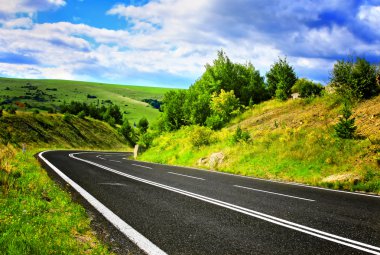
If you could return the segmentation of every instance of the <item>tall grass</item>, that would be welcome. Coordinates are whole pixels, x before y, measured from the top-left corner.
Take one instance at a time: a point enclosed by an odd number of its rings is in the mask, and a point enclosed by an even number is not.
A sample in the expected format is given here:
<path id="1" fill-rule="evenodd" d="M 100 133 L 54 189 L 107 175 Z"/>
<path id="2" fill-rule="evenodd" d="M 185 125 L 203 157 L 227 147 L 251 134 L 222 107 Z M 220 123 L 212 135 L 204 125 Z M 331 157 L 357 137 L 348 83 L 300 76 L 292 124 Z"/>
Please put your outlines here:
<path id="1" fill-rule="evenodd" d="M 380 169 L 379 164 L 380 134 L 373 131 L 373 125 L 380 125 L 380 119 L 370 122 L 364 115 L 357 116 L 361 138 L 350 140 L 341 139 L 334 136 L 333 126 L 339 113 L 339 103 L 336 98 L 328 95 L 326 97 L 309 100 L 296 100 L 285 102 L 269 101 L 253 107 L 231 122 L 229 127 L 207 134 L 208 141 L 198 146 L 193 146 L 194 142 L 199 143 L 199 127 L 186 127 L 173 133 L 167 133 L 155 139 L 150 149 L 140 156 L 141 160 L 180 165 L 208 168 L 207 164 L 200 167 L 197 163 L 200 158 L 208 157 L 215 152 L 223 152 L 226 156 L 225 161 L 216 168 L 220 171 L 264 178 L 299 182 L 314 185 L 354 191 L 367 191 L 380 193 Z M 231 139 L 239 126 L 252 137 L 248 142 L 231 143 Z M 371 105 L 378 105 L 367 114 L 372 117 L 380 112 L 380 97 L 373 99 Z M 366 102 L 356 108 L 358 114 L 368 107 Z"/>
<path id="2" fill-rule="evenodd" d="M 90 221 L 83 207 L 73 202 L 69 194 L 63 191 L 48 177 L 46 173 L 39 165 L 33 155 L 38 150 L 26 151 L 24 154 L 10 145 L 0 147 L 0 173 L 1 177 L 0 210 L 0 254 L 110 254 L 108 247 L 99 242 L 90 228 Z"/>

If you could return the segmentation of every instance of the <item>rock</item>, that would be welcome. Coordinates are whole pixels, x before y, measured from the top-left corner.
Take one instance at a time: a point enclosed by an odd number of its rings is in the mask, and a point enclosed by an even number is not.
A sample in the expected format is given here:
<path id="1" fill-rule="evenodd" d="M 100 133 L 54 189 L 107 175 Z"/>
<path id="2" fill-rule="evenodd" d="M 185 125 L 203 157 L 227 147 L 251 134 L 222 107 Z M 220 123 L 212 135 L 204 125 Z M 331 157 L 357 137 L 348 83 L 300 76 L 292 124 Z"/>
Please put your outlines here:
<path id="1" fill-rule="evenodd" d="M 361 178 L 358 174 L 352 173 L 345 173 L 341 174 L 337 174 L 329 176 L 323 179 L 322 182 L 332 183 L 337 182 L 343 182 L 348 181 L 353 183 L 357 183 Z"/>
<path id="2" fill-rule="evenodd" d="M 203 157 L 201 158 L 197 161 L 197 165 L 200 166 L 205 166 L 208 162 L 208 158 L 207 157 Z"/>
<path id="3" fill-rule="evenodd" d="M 209 161 L 209 165 L 210 169 L 216 169 L 222 162 L 223 164 L 223 161 L 225 157 L 225 156 L 222 152 L 219 152 L 211 154 Z"/>

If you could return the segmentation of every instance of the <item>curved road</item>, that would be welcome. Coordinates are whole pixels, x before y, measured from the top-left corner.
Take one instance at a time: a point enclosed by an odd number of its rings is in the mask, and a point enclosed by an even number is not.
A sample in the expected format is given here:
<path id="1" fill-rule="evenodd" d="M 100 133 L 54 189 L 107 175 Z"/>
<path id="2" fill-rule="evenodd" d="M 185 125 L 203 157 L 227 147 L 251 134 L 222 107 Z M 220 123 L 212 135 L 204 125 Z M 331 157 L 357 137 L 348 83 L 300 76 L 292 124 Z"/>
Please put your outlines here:
<path id="1" fill-rule="evenodd" d="M 129 160 L 126 153 L 85 152 L 71 151 L 49 151 L 39 154 L 40 161 L 51 171 L 55 172 L 83 196 L 124 234 L 147 253 L 154 254 L 343 254 L 380 254 L 380 196 L 329 190 L 288 183 L 275 182 L 194 169 L 170 166 Z"/>

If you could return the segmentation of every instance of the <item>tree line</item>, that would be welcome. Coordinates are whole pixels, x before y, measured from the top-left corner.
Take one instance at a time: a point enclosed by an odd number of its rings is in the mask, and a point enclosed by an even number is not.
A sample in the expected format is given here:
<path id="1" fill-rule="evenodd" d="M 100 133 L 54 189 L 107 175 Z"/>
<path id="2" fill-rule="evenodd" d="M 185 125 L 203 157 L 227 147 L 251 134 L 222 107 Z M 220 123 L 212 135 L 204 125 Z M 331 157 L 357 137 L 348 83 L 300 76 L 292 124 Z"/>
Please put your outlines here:
<path id="1" fill-rule="evenodd" d="M 158 129 L 164 131 L 176 130 L 186 125 L 194 125 L 207 126 L 213 129 L 218 129 L 222 127 L 234 116 L 238 114 L 247 107 L 274 98 L 281 100 L 287 100 L 293 92 L 304 98 L 320 96 L 325 87 L 320 84 L 304 78 L 298 78 L 293 68 L 285 58 L 281 58 L 271 66 L 270 70 L 265 75 L 265 79 L 251 63 L 241 64 L 232 62 L 223 51 L 219 51 L 217 56 L 212 65 L 207 64 L 205 71 L 199 79 L 186 90 L 169 91 L 164 96 L 161 108 L 163 113 L 158 123 Z M 369 98 L 379 93 L 379 67 L 371 64 L 363 58 L 350 59 L 338 61 L 331 72 L 330 86 L 340 95 L 351 100 L 359 100 Z"/>

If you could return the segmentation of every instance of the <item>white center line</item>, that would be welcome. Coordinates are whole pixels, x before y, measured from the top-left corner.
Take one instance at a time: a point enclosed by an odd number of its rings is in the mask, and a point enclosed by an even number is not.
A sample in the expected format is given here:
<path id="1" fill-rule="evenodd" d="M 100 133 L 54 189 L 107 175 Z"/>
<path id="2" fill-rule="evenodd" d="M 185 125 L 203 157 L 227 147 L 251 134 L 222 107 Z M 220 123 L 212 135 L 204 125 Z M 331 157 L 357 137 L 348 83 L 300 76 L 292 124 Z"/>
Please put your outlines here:
<path id="1" fill-rule="evenodd" d="M 282 196 L 293 198 L 297 199 L 304 200 L 312 202 L 315 202 L 315 200 L 303 198 L 289 195 L 285 195 L 285 194 L 278 193 L 262 190 L 246 187 L 237 185 L 232 185 L 235 187 L 251 190 L 261 192 L 277 195 Z"/>
<path id="2" fill-rule="evenodd" d="M 121 161 L 113 160 L 109 160 L 109 161 L 121 163 Z"/>
<path id="3" fill-rule="evenodd" d="M 132 164 L 132 165 L 144 168 L 151 169 L 153 168 L 141 165 L 136 164 Z"/>
<path id="4" fill-rule="evenodd" d="M 196 179 L 204 181 L 205 179 L 197 177 L 187 175 L 175 173 L 173 172 L 167 172 L 170 174 L 177 175 L 190 178 Z"/>

